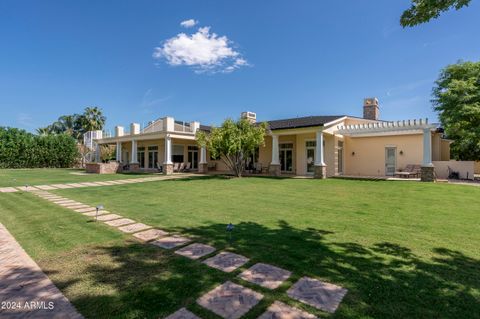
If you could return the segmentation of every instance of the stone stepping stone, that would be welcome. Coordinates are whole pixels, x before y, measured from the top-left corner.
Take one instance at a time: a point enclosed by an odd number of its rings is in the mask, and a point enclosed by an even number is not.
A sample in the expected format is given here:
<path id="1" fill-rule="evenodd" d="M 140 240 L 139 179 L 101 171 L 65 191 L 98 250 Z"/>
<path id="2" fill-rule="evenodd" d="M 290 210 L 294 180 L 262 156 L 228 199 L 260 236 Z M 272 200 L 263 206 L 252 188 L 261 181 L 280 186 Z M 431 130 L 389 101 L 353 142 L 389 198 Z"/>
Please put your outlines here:
<path id="1" fill-rule="evenodd" d="M 188 238 L 176 235 L 165 237 L 153 241 L 151 244 L 166 249 L 172 249 L 176 247 L 181 246 L 187 243 L 193 241 L 189 238 Z"/>
<path id="2" fill-rule="evenodd" d="M 16 187 L 18 190 L 23 191 L 29 192 L 30 191 L 38 191 L 39 189 L 34 186 L 22 186 L 20 187 Z"/>
<path id="3" fill-rule="evenodd" d="M 133 236 L 143 241 L 150 241 L 158 238 L 164 236 L 168 235 L 168 233 L 162 230 L 158 229 L 151 229 L 133 234 Z"/>
<path id="4" fill-rule="evenodd" d="M 336 285 L 320 281 L 319 280 L 307 277 L 303 277 L 287 291 L 288 296 L 299 301 L 319 309 L 330 313 L 334 313 L 348 290 Z"/>
<path id="5" fill-rule="evenodd" d="M 294 307 L 292 307 L 279 301 L 276 301 L 267 309 L 268 310 L 256 319 L 317 319 L 317 317 L 309 313 Z"/>
<path id="6" fill-rule="evenodd" d="M 63 204 L 67 204 L 80 203 L 78 202 L 73 200 L 67 199 L 62 199 L 58 200 L 53 200 L 54 203 L 59 205 Z"/>
<path id="7" fill-rule="evenodd" d="M 80 184 L 82 183 L 72 183 L 68 184 L 65 184 L 74 188 L 84 187 L 88 187 L 85 185 Z"/>
<path id="8" fill-rule="evenodd" d="M 57 188 L 50 185 L 37 185 L 36 188 L 43 190 L 53 190 L 57 189 Z"/>
<path id="9" fill-rule="evenodd" d="M 83 183 L 79 183 L 82 185 L 89 187 L 98 186 L 97 184 L 90 182 L 85 182 Z"/>
<path id="10" fill-rule="evenodd" d="M 107 182 L 96 182 L 97 185 L 103 186 L 107 186 L 112 185 Z"/>
<path id="11" fill-rule="evenodd" d="M 17 189 L 13 187 L 2 187 L 1 189 L 0 187 L 0 192 L 5 193 L 18 192 L 18 189 Z"/>
<path id="12" fill-rule="evenodd" d="M 175 251 L 176 254 L 195 260 L 212 253 L 217 249 L 213 247 L 205 244 L 197 243 L 193 243 L 195 244 L 192 244 Z"/>
<path id="13" fill-rule="evenodd" d="M 83 204 L 79 203 L 81 204 L 67 205 L 61 205 L 64 206 L 66 208 L 70 209 L 74 210 L 72 209 L 88 208 L 91 206 Z"/>
<path id="14" fill-rule="evenodd" d="M 133 224 L 117 228 L 121 231 L 127 233 L 133 233 L 141 231 L 152 227 L 141 223 L 136 223 L 134 224 Z"/>
<path id="15" fill-rule="evenodd" d="M 93 211 L 82 213 L 82 215 L 91 217 L 95 217 L 97 215 L 96 213 L 96 209 Z M 105 215 L 112 214 L 108 211 L 104 210 L 100 210 L 99 209 L 98 216 L 103 215 Z M 123 217 L 121 216 L 120 216 L 118 217 Z"/>
<path id="16" fill-rule="evenodd" d="M 182 308 L 180 309 L 174 313 L 166 317 L 165 319 L 202 319 L 189 311 L 185 308 Z"/>
<path id="17" fill-rule="evenodd" d="M 123 184 L 117 181 L 110 181 L 109 183 L 112 185 L 118 185 Z"/>
<path id="18" fill-rule="evenodd" d="M 239 276 L 242 279 L 256 284 L 269 289 L 274 289 L 278 288 L 281 284 L 291 276 L 291 272 L 278 267 L 267 264 L 262 263 L 258 263 L 241 273 Z"/>
<path id="19" fill-rule="evenodd" d="M 240 255 L 228 252 L 222 252 L 214 256 L 203 261 L 203 263 L 213 268 L 221 270 L 225 272 L 231 272 L 240 267 L 250 260 L 246 257 Z"/>
<path id="20" fill-rule="evenodd" d="M 97 220 L 102 221 L 108 221 L 116 219 L 122 218 L 124 217 L 116 214 L 107 214 L 105 215 L 98 216 Z M 90 213 L 84 213 L 84 215 L 88 214 Z M 94 216 L 95 216 L 95 214 L 91 215 Z"/>
<path id="21" fill-rule="evenodd" d="M 59 189 L 67 189 L 72 188 L 74 187 L 66 184 L 52 184 L 51 186 L 55 187 Z"/>
<path id="22" fill-rule="evenodd" d="M 74 212 L 84 213 L 93 211 L 96 212 L 96 208 L 94 207 L 89 207 L 85 208 L 82 208 L 73 210 L 76 211 Z"/>
<path id="23" fill-rule="evenodd" d="M 135 221 L 131 219 L 125 218 L 121 218 L 123 219 L 119 219 L 108 221 L 106 221 L 105 224 L 115 227 L 124 226 L 126 225 L 135 223 Z"/>
<path id="24" fill-rule="evenodd" d="M 263 295 L 250 289 L 244 287 L 240 285 L 228 281 L 197 299 L 197 303 L 205 308 L 226 319 L 237 319 L 241 317 L 257 304 L 263 297 Z"/>

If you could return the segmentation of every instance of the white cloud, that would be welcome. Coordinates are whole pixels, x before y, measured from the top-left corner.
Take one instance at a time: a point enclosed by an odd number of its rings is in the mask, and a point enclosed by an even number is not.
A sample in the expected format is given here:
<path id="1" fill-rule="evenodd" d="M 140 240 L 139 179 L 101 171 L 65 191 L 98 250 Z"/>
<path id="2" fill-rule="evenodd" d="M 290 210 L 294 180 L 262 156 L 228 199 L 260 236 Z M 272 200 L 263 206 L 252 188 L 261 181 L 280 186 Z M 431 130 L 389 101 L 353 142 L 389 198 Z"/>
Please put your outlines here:
<path id="1" fill-rule="evenodd" d="M 247 60 L 243 58 L 239 52 L 235 51 L 232 47 L 232 42 L 225 36 L 219 36 L 215 33 L 210 33 L 210 27 L 201 27 L 197 32 L 190 35 L 184 33 L 180 33 L 164 42 L 161 46 L 154 49 L 153 58 L 160 60 L 164 59 L 166 63 L 172 66 L 188 66 L 194 69 L 196 73 L 202 73 L 206 72 L 213 73 L 219 72 L 228 73 L 248 64 Z"/>
<path id="2" fill-rule="evenodd" d="M 181 26 L 185 28 L 189 28 L 194 26 L 198 24 L 198 21 L 193 19 L 187 19 L 189 20 L 182 21 L 180 24 Z"/>

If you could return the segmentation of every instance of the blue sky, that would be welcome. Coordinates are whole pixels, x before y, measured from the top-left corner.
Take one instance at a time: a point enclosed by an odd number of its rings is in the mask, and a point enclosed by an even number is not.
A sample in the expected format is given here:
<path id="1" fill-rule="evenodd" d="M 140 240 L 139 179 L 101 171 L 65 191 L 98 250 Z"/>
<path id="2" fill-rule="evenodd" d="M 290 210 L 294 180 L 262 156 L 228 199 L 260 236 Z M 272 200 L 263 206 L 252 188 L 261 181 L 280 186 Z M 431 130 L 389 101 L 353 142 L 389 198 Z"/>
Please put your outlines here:
<path id="1" fill-rule="evenodd" d="M 238 117 L 241 111 L 255 111 L 260 120 L 312 115 L 330 115 L 345 114 L 361 116 L 363 97 L 376 96 L 380 101 L 381 118 L 387 120 L 427 117 L 436 119 L 430 103 L 432 86 L 441 68 L 459 60 L 479 60 L 480 1 L 475 1 L 466 9 L 446 13 L 437 20 L 411 29 L 402 29 L 398 22 L 402 11 L 410 5 L 408 0 L 292 1 L 101 1 L 0 1 L 0 126 L 14 126 L 32 131 L 53 121 L 62 114 L 80 113 L 87 106 L 100 106 L 108 119 L 107 126 L 112 129 L 115 124 L 143 123 L 167 115 L 187 121 L 198 120 L 204 124 L 217 124 L 227 117 Z M 192 19 L 183 26 L 179 23 Z"/>

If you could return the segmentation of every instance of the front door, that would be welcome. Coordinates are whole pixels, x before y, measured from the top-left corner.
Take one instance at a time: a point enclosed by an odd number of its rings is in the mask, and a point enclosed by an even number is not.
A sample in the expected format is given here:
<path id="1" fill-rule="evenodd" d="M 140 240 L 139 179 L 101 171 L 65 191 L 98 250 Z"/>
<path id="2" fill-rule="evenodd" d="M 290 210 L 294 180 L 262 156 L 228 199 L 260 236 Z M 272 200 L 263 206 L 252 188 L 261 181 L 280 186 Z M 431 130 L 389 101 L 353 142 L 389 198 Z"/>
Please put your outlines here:
<path id="1" fill-rule="evenodd" d="M 395 174 L 396 168 L 396 148 L 394 147 L 386 147 L 385 150 L 385 175 L 388 176 L 392 176 Z"/>

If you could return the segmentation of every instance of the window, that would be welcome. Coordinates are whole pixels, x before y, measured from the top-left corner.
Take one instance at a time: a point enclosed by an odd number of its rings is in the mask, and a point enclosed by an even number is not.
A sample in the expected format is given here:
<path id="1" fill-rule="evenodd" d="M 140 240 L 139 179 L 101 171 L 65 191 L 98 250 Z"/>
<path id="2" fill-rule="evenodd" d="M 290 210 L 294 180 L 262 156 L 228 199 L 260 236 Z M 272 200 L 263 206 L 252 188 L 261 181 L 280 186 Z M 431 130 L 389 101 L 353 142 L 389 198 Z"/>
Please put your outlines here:
<path id="1" fill-rule="evenodd" d="M 172 148 L 172 161 L 175 163 L 180 163 L 184 162 L 184 145 L 173 145 Z"/>
<path id="2" fill-rule="evenodd" d="M 306 143 L 306 147 L 316 147 L 316 141 L 307 141 Z"/>
<path id="3" fill-rule="evenodd" d="M 293 149 L 293 143 L 280 143 L 279 146 L 280 149 Z"/>
<path id="4" fill-rule="evenodd" d="M 148 167 L 151 168 L 155 168 L 157 164 L 158 160 L 158 146 L 148 146 Z"/>
<path id="5" fill-rule="evenodd" d="M 145 166 L 145 147 L 138 147 L 137 150 L 137 159 L 139 163 L 140 168 L 144 168 Z"/>

